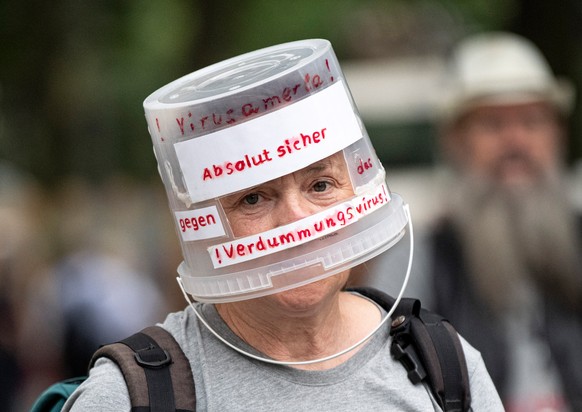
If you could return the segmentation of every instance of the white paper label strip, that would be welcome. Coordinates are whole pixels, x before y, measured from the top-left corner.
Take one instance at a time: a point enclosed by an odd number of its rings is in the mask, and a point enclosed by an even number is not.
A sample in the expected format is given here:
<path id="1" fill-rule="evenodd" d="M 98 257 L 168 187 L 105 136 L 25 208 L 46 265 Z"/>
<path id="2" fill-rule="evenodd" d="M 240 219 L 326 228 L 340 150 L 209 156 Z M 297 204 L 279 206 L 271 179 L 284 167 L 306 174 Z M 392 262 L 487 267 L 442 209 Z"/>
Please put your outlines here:
<path id="1" fill-rule="evenodd" d="M 324 158 L 350 145 L 362 137 L 362 132 L 343 83 L 339 81 L 324 90 L 298 102 L 247 122 L 200 137 L 177 143 L 174 145 L 186 186 L 193 203 L 213 198 L 257 185 L 292 172 Z"/>
<path id="2" fill-rule="evenodd" d="M 224 228 L 219 216 L 217 208 L 214 206 L 193 210 L 175 212 L 175 216 L 181 236 L 184 241 L 189 241 L 206 239 L 225 235 Z"/>
<path id="3" fill-rule="evenodd" d="M 208 251 L 212 260 L 214 268 L 219 268 L 243 262 L 281 251 L 313 240 L 334 232 L 341 228 L 357 221 L 362 217 L 374 211 L 391 200 L 387 186 L 383 183 L 369 193 L 354 198 L 348 201 L 296 222 L 258 234 L 209 247 Z"/>

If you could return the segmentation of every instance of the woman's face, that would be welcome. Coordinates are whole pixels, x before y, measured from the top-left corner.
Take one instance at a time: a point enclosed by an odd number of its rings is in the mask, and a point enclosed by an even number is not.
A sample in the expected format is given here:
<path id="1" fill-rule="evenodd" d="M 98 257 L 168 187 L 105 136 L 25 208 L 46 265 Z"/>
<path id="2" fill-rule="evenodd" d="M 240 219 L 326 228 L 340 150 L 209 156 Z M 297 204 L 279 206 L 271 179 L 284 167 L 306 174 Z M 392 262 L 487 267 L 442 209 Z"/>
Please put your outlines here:
<path id="1" fill-rule="evenodd" d="M 346 165 L 341 151 L 329 157 L 291 174 L 270 181 L 261 185 L 222 198 L 221 203 L 224 209 L 233 232 L 236 237 L 241 237 L 259 233 L 288 224 L 309 216 L 342 200 L 352 197 L 354 194 Z"/>
<path id="2" fill-rule="evenodd" d="M 222 198 L 221 202 L 235 236 L 240 237 L 256 234 L 302 219 L 345 199 L 352 197 L 354 193 L 342 151 L 296 172 L 243 191 Z M 347 281 L 350 270 L 300 287 L 252 301 L 276 301 L 278 306 L 286 308 L 287 313 L 297 312 L 305 314 L 342 289 Z"/>

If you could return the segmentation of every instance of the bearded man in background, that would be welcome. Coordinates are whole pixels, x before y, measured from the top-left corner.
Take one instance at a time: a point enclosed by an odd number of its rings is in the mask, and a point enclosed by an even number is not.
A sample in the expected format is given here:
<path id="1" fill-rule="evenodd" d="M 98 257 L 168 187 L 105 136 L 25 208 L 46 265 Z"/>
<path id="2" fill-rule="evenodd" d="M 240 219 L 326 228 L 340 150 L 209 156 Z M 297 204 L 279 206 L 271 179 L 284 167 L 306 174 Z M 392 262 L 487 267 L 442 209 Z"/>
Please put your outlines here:
<path id="1" fill-rule="evenodd" d="M 453 185 L 448 193 L 446 212 L 438 221 L 431 236 L 434 310 L 448 318 L 481 353 L 508 411 L 557 411 L 582 410 L 582 291 L 582 217 L 573 207 L 568 195 L 564 154 L 566 133 L 565 120 L 572 106 L 573 90 L 555 78 L 547 62 L 536 47 L 527 40 L 509 33 L 486 33 L 469 38 L 460 43 L 453 55 L 449 76 L 449 95 L 442 111 L 441 149 L 454 173 Z"/>

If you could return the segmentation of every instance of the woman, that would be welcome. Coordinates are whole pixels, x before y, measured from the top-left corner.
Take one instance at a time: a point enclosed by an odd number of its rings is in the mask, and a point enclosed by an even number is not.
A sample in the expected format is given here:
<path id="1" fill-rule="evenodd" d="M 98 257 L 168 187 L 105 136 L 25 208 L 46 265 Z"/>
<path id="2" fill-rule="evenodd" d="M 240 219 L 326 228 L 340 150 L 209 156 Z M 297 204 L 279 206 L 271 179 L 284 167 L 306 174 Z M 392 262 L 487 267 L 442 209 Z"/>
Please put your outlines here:
<path id="1" fill-rule="evenodd" d="M 329 43 L 320 39 L 276 46 L 228 60 L 180 79 L 151 95 L 144 104 L 161 173 L 176 220 L 185 259 L 179 270 L 182 289 L 198 300 L 183 311 L 169 315 L 162 326 L 173 335 L 189 359 L 196 388 L 197 410 L 235 411 L 441 410 L 427 386 L 411 384 L 402 365 L 391 357 L 389 327 L 381 327 L 388 314 L 377 303 L 361 295 L 343 291 L 352 268 L 384 251 L 401 238 L 408 219 L 400 198 L 388 190 L 383 169 L 361 124 Z M 130 402 L 123 376 L 113 361 L 99 358 L 87 381 L 76 391 L 64 410 L 130 410 Z M 478 352 L 464 342 L 474 410 L 502 410 L 501 404 Z"/>

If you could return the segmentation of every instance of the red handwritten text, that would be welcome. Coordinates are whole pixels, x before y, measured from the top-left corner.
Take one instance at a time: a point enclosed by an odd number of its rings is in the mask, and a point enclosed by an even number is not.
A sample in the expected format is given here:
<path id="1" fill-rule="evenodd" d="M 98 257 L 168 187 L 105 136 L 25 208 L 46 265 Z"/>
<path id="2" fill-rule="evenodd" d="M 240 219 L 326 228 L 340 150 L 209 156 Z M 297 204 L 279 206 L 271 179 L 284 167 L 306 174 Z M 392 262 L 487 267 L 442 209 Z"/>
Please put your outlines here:
<path id="1" fill-rule="evenodd" d="M 364 162 L 361 158 L 359 161 L 359 165 L 357 166 L 357 170 L 358 174 L 362 174 L 367 170 L 372 168 L 373 166 L 371 159 L 372 158 L 369 158 L 365 161 Z"/>
<path id="2" fill-rule="evenodd" d="M 175 126 L 180 136 L 192 135 L 202 131 L 211 130 L 224 125 L 229 125 L 236 122 L 240 119 L 245 119 L 260 114 L 277 107 L 282 104 L 286 104 L 326 84 L 325 76 L 316 73 L 314 74 L 306 73 L 301 82 L 297 83 L 282 88 L 280 93 L 269 96 L 263 97 L 256 101 L 250 101 L 234 107 L 229 108 L 222 113 L 213 112 L 200 114 L 189 111 L 182 116 L 175 118 Z M 155 118 L 158 131 L 161 129 L 160 124 L 163 119 Z M 334 77 L 330 76 L 328 82 L 334 82 Z M 170 134 L 176 136 L 175 132 Z M 326 62 L 329 68 L 329 63 Z"/>
<path id="3" fill-rule="evenodd" d="M 205 167 L 202 174 L 202 181 L 206 180 L 234 174 L 272 161 L 271 152 L 267 149 L 263 149 L 260 153 L 253 155 L 245 154 L 243 158 L 235 161 L 228 161 L 221 165 L 214 164 L 209 167 Z M 325 133 L 328 128 L 323 128 L 310 134 L 299 133 L 299 136 L 284 140 L 284 144 L 277 147 L 276 151 L 278 159 L 314 144 L 322 142 L 325 138 Z"/>
<path id="4" fill-rule="evenodd" d="M 183 218 L 179 219 L 180 228 L 182 232 L 186 232 L 188 230 L 199 231 L 200 227 L 204 227 L 210 225 L 216 224 L 216 219 L 213 214 L 209 214 L 205 216 L 197 216 L 190 218 Z"/>
<path id="5" fill-rule="evenodd" d="M 275 230 L 264 233 L 258 236 L 253 236 L 233 242 L 217 245 L 213 252 L 219 265 L 223 265 L 223 260 L 228 262 L 243 261 L 285 249 L 333 233 L 336 229 L 350 224 L 381 206 L 389 202 L 390 198 L 383 184 L 372 194 L 359 197 L 334 209 L 326 216 L 313 219 L 307 218 L 303 227 L 281 231 Z"/>

